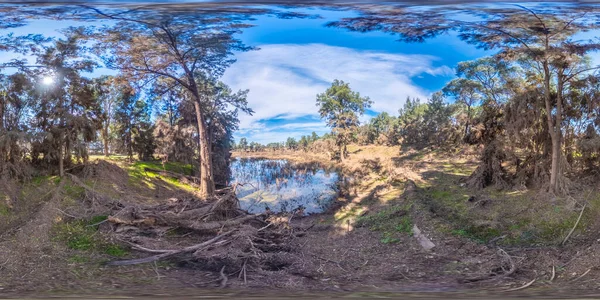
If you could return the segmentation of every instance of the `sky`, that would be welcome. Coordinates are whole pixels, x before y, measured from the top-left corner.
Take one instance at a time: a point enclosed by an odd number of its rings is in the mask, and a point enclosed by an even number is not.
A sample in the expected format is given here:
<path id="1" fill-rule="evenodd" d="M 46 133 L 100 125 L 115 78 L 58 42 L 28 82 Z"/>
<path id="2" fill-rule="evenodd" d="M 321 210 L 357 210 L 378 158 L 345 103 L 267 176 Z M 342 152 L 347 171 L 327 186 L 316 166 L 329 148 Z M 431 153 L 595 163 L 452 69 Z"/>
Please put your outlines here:
<path id="1" fill-rule="evenodd" d="M 454 69 L 459 62 L 479 58 L 490 54 L 465 43 L 452 35 L 445 35 L 420 43 L 400 43 L 395 36 L 380 32 L 360 33 L 324 26 L 327 22 L 357 15 L 355 12 L 318 9 L 293 10 L 319 15 L 323 18 L 311 19 L 280 19 L 263 15 L 250 23 L 256 26 L 244 30 L 239 37 L 245 44 L 259 48 L 257 50 L 235 54 L 236 61 L 225 73 L 221 80 L 235 89 L 249 89 L 248 99 L 249 105 L 255 112 L 252 116 L 240 114 L 240 129 L 234 135 L 237 142 L 241 137 L 264 144 L 284 141 L 290 136 L 295 138 L 315 132 L 320 135 L 330 131 L 319 117 L 316 105 L 316 95 L 325 91 L 334 79 L 343 80 L 363 96 L 368 96 L 373 102 L 372 107 L 360 119 L 364 122 L 378 113 L 385 112 L 396 115 L 408 97 L 417 97 L 424 101 L 434 92 L 439 90 L 454 77 Z M 14 30 L 16 34 L 39 33 L 50 36 L 57 34 L 57 30 L 73 24 L 65 21 L 39 21 L 33 21 L 27 26 Z M 109 74 L 114 72 L 102 68 L 91 75 Z M 4 59 L 10 57 L 3 54 Z"/>
<path id="2" fill-rule="evenodd" d="M 316 105 L 316 95 L 325 91 L 335 78 L 349 83 L 351 88 L 364 96 L 368 96 L 373 102 L 371 109 L 360 119 L 364 122 L 381 111 L 396 115 L 408 97 L 418 97 L 424 100 L 434 92 L 440 89 L 455 76 L 454 69 L 458 62 L 484 57 L 487 53 L 461 41 L 455 36 L 447 35 L 422 43 L 403 43 L 397 41 L 397 37 L 382 32 L 360 33 L 323 26 L 328 22 L 355 15 L 351 12 L 316 9 L 303 11 L 323 16 L 319 19 L 279 19 L 272 17 L 262 17 L 253 22 L 256 26 L 245 31 L 240 37 L 247 45 L 258 46 L 260 50 L 236 54 L 237 62 L 226 71 L 222 80 L 235 89 L 249 89 L 248 102 L 255 112 L 252 116 L 240 115 L 240 129 L 235 135 L 237 141 L 242 137 L 261 143 L 280 142 L 290 136 L 296 139 L 313 131 L 320 135 L 330 131 L 319 117 Z"/>

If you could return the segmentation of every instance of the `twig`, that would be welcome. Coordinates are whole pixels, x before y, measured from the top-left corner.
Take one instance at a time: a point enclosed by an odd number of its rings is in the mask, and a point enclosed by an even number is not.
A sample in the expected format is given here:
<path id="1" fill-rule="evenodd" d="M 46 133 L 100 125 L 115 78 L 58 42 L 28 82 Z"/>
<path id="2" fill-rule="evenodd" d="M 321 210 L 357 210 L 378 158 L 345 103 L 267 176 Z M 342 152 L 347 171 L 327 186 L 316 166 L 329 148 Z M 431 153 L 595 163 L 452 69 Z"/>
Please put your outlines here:
<path id="1" fill-rule="evenodd" d="M 259 232 L 266 229 L 272 225 L 274 223 L 270 223 L 265 226 L 257 230 L 257 232 Z"/>
<path id="2" fill-rule="evenodd" d="M 75 216 L 65 212 L 65 211 L 62 210 L 57 208 L 53 208 L 56 210 L 67 216 L 71 217 L 75 219 L 79 219 L 79 218 Z"/>
<path id="3" fill-rule="evenodd" d="M 532 285 L 536 280 L 537 279 L 533 279 L 533 280 L 524 285 L 523 286 L 511 289 L 505 290 L 502 292 L 509 292 L 521 290 L 526 288 Z"/>
<path id="4" fill-rule="evenodd" d="M 556 274 L 555 271 L 555 267 L 553 264 L 552 268 L 552 272 L 550 280 L 551 283 L 554 279 Z"/>
<path id="5" fill-rule="evenodd" d="M 246 271 L 247 259 L 245 259 L 243 265 L 238 275 L 238 279 L 241 279 L 243 275 L 243 277 L 245 286 L 247 284 L 246 275 Z"/>
<path id="6" fill-rule="evenodd" d="M 578 277 L 572 280 L 572 282 L 576 281 L 582 278 L 588 274 L 591 270 L 591 268 L 589 269 L 581 275 Z"/>
<path id="7" fill-rule="evenodd" d="M 162 276 L 159 274 L 158 269 L 158 265 L 157 267 L 156 261 L 154 261 L 153 268 L 157 276 L 157 280 L 161 280 L 160 279 Z"/>
<path id="8" fill-rule="evenodd" d="M 564 245 L 572 234 L 576 228 L 580 221 L 582 217 L 584 211 L 587 205 L 587 202 L 583 207 L 576 222 L 573 227 L 563 241 L 561 245 Z"/>
<path id="9" fill-rule="evenodd" d="M 92 227 L 97 226 L 104 223 L 108 221 L 108 218 L 104 220 L 96 223 L 94 224 L 88 225 L 85 227 Z"/>
<path id="10" fill-rule="evenodd" d="M 224 272 L 225 270 L 225 266 L 223 266 L 220 272 L 220 275 L 221 279 L 222 279 L 220 288 L 225 288 L 225 287 L 227 283 L 228 279 Z"/>

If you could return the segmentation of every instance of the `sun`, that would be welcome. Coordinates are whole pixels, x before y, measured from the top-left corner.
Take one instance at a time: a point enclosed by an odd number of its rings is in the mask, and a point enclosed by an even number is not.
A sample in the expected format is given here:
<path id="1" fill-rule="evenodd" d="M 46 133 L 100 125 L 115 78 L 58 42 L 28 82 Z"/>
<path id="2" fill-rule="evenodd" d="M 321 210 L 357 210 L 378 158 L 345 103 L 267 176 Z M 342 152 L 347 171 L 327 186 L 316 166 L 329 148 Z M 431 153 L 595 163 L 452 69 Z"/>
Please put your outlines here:
<path id="1" fill-rule="evenodd" d="M 47 76 L 42 79 L 42 83 L 45 85 L 50 85 L 54 83 L 54 77 L 50 76 Z"/>

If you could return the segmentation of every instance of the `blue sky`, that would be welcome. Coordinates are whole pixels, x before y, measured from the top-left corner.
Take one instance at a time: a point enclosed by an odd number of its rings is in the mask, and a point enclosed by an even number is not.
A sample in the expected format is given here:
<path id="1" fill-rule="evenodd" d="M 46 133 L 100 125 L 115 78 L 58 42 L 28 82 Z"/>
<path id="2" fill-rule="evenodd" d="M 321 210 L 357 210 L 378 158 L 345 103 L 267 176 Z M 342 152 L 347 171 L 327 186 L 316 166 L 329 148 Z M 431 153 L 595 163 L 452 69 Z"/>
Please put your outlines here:
<path id="1" fill-rule="evenodd" d="M 350 87 L 374 101 L 372 109 L 362 118 L 363 122 L 375 114 L 384 111 L 395 115 L 402 106 L 407 96 L 425 98 L 442 87 L 454 77 L 454 68 L 458 62 L 477 58 L 487 54 L 483 50 L 479 50 L 461 41 L 455 36 L 447 35 L 436 38 L 424 43 L 399 43 L 396 37 L 381 32 L 359 33 L 324 26 L 327 22 L 354 15 L 349 11 L 304 10 L 322 16 L 322 19 L 300 19 L 288 20 L 269 17 L 262 17 L 253 22 L 256 26 L 245 31 L 241 36 L 242 40 L 251 46 L 258 46 L 260 50 L 236 54 L 238 60 L 225 74 L 222 80 L 236 89 L 250 89 L 249 102 L 256 112 L 253 116 L 240 116 L 241 127 L 235 138 L 245 137 L 252 141 L 264 143 L 283 141 L 289 136 L 297 138 L 314 131 L 320 134 L 330 131 L 319 118 L 315 104 L 316 95 L 326 89 L 334 79 L 340 79 L 350 83 Z"/>
<path id="2" fill-rule="evenodd" d="M 316 9 L 303 9 L 302 11 L 323 16 L 319 19 L 280 19 L 273 17 L 263 16 L 252 22 L 256 26 L 245 30 L 239 37 L 248 45 L 261 48 L 251 52 L 236 53 L 237 62 L 227 70 L 222 80 L 234 89 L 249 89 L 249 103 L 256 113 L 252 116 L 240 115 L 240 129 L 235 135 L 236 140 L 242 137 L 262 143 L 284 141 L 289 135 L 296 138 L 314 131 L 321 135 L 329 130 L 319 118 L 315 104 L 316 95 L 324 91 L 335 78 L 351 83 L 350 87 L 373 100 L 373 106 L 361 120 L 365 121 L 377 113 L 384 111 L 395 115 L 402 106 L 407 96 L 425 99 L 454 77 L 454 68 L 458 62 L 477 58 L 486 55 L 484 51 L 476 49 L 451 35 L 442 36 L 423 43 L 400 43 L 395 36 L 379 32 L 359 33 L 324 26 L 327 22 L 355 15 L 353 12 Z M 39 33 L 50 36 L 57 34 L 57 30 L 73 24 L 72 22 L 56 21 L 33 21 L 30 25 L 14 30 L 16 34 Z M 106 70 L 97 70 L 94 75 L 114 73 Z M 3 54 L 3 60 L 11 56 Z"/>

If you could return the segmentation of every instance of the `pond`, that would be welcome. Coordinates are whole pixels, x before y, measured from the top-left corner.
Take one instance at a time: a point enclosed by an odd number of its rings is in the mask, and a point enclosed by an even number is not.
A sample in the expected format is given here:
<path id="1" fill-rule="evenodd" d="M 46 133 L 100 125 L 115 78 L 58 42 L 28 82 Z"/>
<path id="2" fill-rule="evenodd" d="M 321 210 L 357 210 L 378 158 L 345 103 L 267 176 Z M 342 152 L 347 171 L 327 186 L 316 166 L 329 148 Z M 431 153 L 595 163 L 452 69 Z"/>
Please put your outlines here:
<path id="1" fill-rule="evenodd" d="M 337 188 L 338 176 L 337 172 L 326 168 L 317 163 L 310 163 L 294 164 L 286 160 L 277 160 L 258 158 L 237 158 L 231 161 L 231 184 L 238 183 L 236 194 L 240 201 L 241 208 L 253 213 L 260 213 L 270 210 L 274 212 L 289 212 L 300 210 L 306 214 L 320 213 L 326 209 L 338 193 Z"/>

